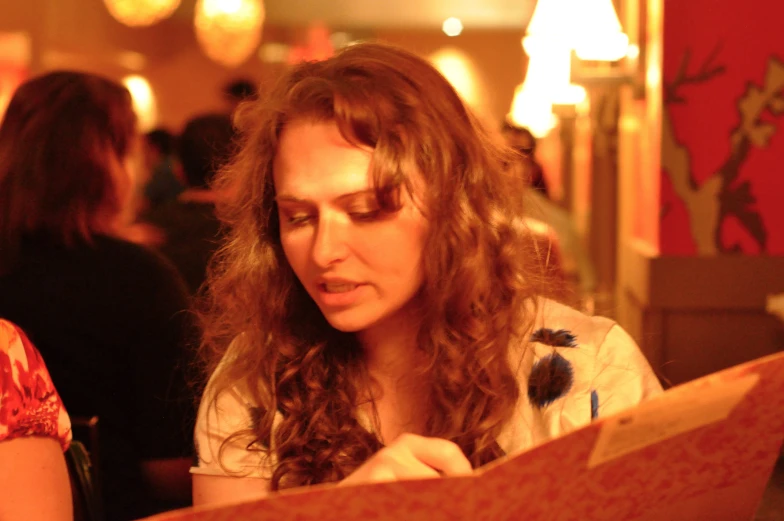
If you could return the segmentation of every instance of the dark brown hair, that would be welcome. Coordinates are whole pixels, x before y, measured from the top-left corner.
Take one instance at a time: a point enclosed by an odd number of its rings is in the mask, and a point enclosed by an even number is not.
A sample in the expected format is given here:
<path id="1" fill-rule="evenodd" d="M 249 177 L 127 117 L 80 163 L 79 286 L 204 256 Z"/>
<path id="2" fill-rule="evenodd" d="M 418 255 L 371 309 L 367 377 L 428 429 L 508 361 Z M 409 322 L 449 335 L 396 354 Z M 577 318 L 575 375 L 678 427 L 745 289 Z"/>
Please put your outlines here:
<path id="1" fill-rule="evenodd" d="M 211 266 L 203 348 L 213 372 L 210 397 L 237 386 L 258 404 L 253 425 L 236 434 L 252 450 L 271 451 L 277 460 L 272 477 L 272 489 L 341 480 L 381 447 L 380 441 L 357 422 L 354 412 L 368 389 L 360 348 L 355 336 L 332 329 L 295 276 L 282 251 L 272 172 L 282 130 L 294 120 L 335 122 L 347 141 L 373 149 L 372 173 L 379 201 L 388 211 L 395 211 L 396 190 L 409 188 L 408 176 L 414 169 L 423 175 L 427 188 L 422 207 L 430 225 L 423 255 L 422 319 L 417 341 L 430 362 L 421 371 L 432 384 L 427 400 L 429 415 L 424 434 L 449 439 L 458 444 L 475 467 L 502 455 L 495 439 L 511 415 L 519 396 L 518 384 L 508 361 L 509 346 L 530 327 L 534 290 L 525 229 L 521 224 L 522 176 L 504 166 L 514 164 L 511 150 L 491 138 L 445 79 L 426 61 L 406 51 L 368 42 L 350 47 L 326 61 L 300 64 L 287 73 L 268 96 L 242 105 L 235 120 L 241 134 L 240 151 L 216 178 L 217 188 L 234 195 L 218 210 L 230 233 Z M 232 341 L 231 357 L 218 366 Z M 276 412 L 282 419 L 272 429 Z"/>
<path id="2" fill-rule="evenodd" d="M 60 70 L 33 78 L 20 86 L 12 98 L 0 127 L 0 241 L 0 272 L 9 269 L 15 261 L 22 236 L 29 233 L 45 232 L 67 244 L 78 238 L 88 240 L 103 225 L 101 217 L 119 214 L 122 204 L 112 169 L 127 156 L 135 133 L 136 121 L 129 92 L 118 83 L 90 74 Z"/>

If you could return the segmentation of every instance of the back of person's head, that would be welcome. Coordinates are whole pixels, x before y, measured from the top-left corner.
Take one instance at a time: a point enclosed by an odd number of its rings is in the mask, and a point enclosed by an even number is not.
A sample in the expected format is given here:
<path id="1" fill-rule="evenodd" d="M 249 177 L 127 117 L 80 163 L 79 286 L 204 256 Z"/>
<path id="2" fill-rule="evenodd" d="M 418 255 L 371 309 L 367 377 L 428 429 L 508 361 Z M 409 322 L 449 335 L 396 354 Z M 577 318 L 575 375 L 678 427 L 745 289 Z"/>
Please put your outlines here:
<path id="1" fill-rule="evenodd" d="M 32 79 L 21 85 L 12 97 L 0 128 L 0 241 L 0 269 L 5 269 L 14 260 L 22 236 L 28 233 L 46 232 L 67 244 L 78 238 L 88 240 L 96 233 L 108 231 L 131 195 L 131 180 L 123 164 L 134 146 L 136 121 L 129 92 L 120 84 L 95 75 L 77 72 L 62 71 L 49 73 Z"/>
<path id="2" fill-rule="evenodd" d="M 176 138 L 170 131 L 162 128 L 156 128 L 146 133 L 145 138 L 148 145 L 156 150 L 160 154 L 164 156 L 170 155 L 174 153 Z"/>
<path id="3" fill-rule="evenodd" d="M 178 154 L 188 186 L 202 188 L 208 187 L 216 171 L 228 158 L 231 152 L 234 135 L 234 131 L 230 117 L 223 114 L 205 114 L 193 118 L 187 122 L 179 138 L 178 145 Z"/>
<path id="4" fill-rule="evenodd" d="M 204 349 L 217 361 L 235 335 L 242 333 L 242 341 L 233 343 L 238 364 L 224 364 L 212 381 L 218 389 L 242 380 L 260 404 L 267 395 L 276 401 L 260 411 L 258 424 L 247 433 L 263 447 L 276 446 L 279 464 L 273 476 L 272 488 L 340 479 L 378 448 L 378 442 L 352 419 L 362 372 L 355 335 L 331 328 L 288 264 L 281 244 L 273 170 L 282 132 L 293 122 L 334 122 L 347 142 L 372 150 L 370 173 L 382 213 L 400 209 L 402 189 L 410 192 L 429 224 L 422 259 L 423 279 L 418 344 L 430 359 L 428 376 L 443 393 L 427 397 L 433 407 L 427 434 L 455 440 L 476 466 L 501 454 L 494 437 L 512 411 L 518 394 L 517 383 L 506 362 L 509 342 L 524 324 L 523 309 L 532 296 L 527 269 L 524 234 L 520 225 L 522 176 L 507 169 L 515 163 L 513 151 L 490 137 L 445 78 L 430 63 L 406 51 L 377 43 L 354 44 L 325 61 L 303 63 L 291 69 L 266 98 L 242 106 L 234 119 L 240 134 L 240 151 L 215 180 L 217 186 L 233 196 L 217 209 L 230 234 L 210 269 L 211 308 L 205 319 Z M 329 440 L 332 458 L 316 469 L 312 437 Z M 271 441 L 272 422 L 277 410 L 286 417 Z M 258 383 L 259 375 L 272 375 L 274 382 Z M 323 389 L 323 396 L 304 395 L 312 389 Z M 471 411 L 456 411 L 457 404 L 470 404 Z M 310 436 L 292 434 L 308 432 L 315 425 L 320 431 Z M 478 379 L 488 384 L 480 390 Z"/>
<path id="5" fill-rule="evenodd" d="M 549 198 L 549 191 L 542 167 L 536 158 L 536 153 L 537 141 L 534 135 L 528 128 L 515 125 L 506 120 L 502 123 L 501 132 L 507 144 L 519 154 L 522 159 L 523 167 L 521 170 L 528 185 Z"/>
<path id="6" fill-rule="evenodd" d="M 245 100 L 252 98 L 256 95 L 257 91 L 256 85 L 250 80 L 245 78 L 237 78 L 226 84 L 223 88 L 223 94 L 225 99 L 233 104 L 236 104 Z"/>
<path id="7" fill-rule="evenodd" d="M 525 157 L 534 158 L 536 149 L 536 138 L 528 128 L 515 125 L 506 120 L 502 124 L 501 130 L 504 137 L 509 145 Z"/>

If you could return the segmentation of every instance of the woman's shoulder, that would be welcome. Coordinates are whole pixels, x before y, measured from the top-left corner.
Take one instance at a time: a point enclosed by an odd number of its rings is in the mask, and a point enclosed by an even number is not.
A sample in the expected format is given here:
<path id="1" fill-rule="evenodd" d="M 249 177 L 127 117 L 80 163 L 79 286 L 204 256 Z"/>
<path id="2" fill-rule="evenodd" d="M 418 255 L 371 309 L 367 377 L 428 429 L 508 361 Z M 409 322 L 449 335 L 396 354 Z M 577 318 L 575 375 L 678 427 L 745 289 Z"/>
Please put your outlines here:
<path id="1" fill-rule="evenodd" d="M 537 313 L 533 328 L 528 341 L 547 347 L 579 351 L 585 355 L 596 356 L 602 356 L 608 347 L 607 340 L 620 340 L 617 336 L 622 333 L 623 338 L 620 346 L 614 345 L 615 348 L 638 349 L 637 345 L 614 320 L 606 317 L 589 315 L 574 308 L 549 299 L 540 299 L 537 304 Z"/>
<path id="2" fill-rule="evenodd" d="M 581 427 L 596 419 L 636 405 L 640 402 L 661 392 L 661 387 L 646 358 L 630 335 L 611 319 L 587 315 L 567 306 L 548 300 L 537 302 L 537 316 L 529 336 L 515 345 L 520 347 L 510 351 L 510 359 L 519 383 L 520 397 L 515 415 L 499 440 L 507 452 L 517 452 Z"/>
<path id="3" fill-rule="evenodd" d="M 180 273 L 170 260 L 162 254 L 150 247 L 119 238 L 98 235 L 95 239 L 95 247 L 96 255 L 102 257 L 97 261 L 102 263 L 112 274 L 113 280 L 117 283 L 131 285 L 136 294 L 142 293 L 169 294 L 177 300 L 177 306 L 187 299 L 187 289 Z"/>
<path id="4" fill-rule="evenodd" d="M 0 441 L 29 436 L 43 436 L 57 438 L 64 450 L 71 443 L 71 429 L 70 420 L 48 372 L 41 355 L 23 332 L 11 322 L 0 319 L 0 399 Z"/>
<path id="5" fill-rule="evenodd" d="M 211 376 L 202 395 L 195 428 L 195 441 L 198 460 L 197 465 L 190 470 L 195 474 L 218 475 L 230 475 L 252 477 L 269 477 L 274 459 L 265 449 L 255 446 L 255 420 L 264 404 L 260 404 L 244 383 L 235 379 L 227 380 L 226 373 L 242 354 L 241 349 L 243 339 L 241 334 L 229 346 Z M 280 415 L 276 414 L 275 426 L 280 422 Z"/>
<path id="6" fill-rule="evenodd" d="M 119 257 L 124 259 L 124 264 L 131 263 L 144 269 L 156 271 L 166 271 L 174 269 L 170 261 L 164 256 L 156 250 L 148 246 L 120 238 L 102 235 L 95 238 L 95 242 L 97 249 L 107 256 L 114 257 Z"/>
<path id="7" fill-rule="evenodd" d="M 588 367 L 597 375 L 611 367 L 616 370 L 626 370 L 635 374 L 653 374 L 645 356 L 635 340 L 615 321 L 606 317 L 589 315 L 563 304 L 544 299 L 540 303 L 538 317 L 529 340 L 536 348 L 550 352 L 555 349 L 557 353 L 573 358 L 575 362 Z"/>

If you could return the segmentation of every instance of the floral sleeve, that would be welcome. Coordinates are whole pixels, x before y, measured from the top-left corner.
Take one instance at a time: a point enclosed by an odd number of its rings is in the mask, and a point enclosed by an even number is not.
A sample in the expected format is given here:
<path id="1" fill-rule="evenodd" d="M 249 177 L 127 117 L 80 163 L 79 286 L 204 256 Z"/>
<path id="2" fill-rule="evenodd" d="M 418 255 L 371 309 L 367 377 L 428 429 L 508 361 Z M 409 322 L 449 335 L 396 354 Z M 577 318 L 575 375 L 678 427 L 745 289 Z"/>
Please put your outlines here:
<path id="1" fill-rule="evenodd" d="M 0 319 L 0 441 L 27 436 L 44 436 L 56 438 L 64 450 L 69 446 L 71 439 L 71 427 L 70 420 L 52 381 L 40 354 L 22 331 L 9 322 Z"/>

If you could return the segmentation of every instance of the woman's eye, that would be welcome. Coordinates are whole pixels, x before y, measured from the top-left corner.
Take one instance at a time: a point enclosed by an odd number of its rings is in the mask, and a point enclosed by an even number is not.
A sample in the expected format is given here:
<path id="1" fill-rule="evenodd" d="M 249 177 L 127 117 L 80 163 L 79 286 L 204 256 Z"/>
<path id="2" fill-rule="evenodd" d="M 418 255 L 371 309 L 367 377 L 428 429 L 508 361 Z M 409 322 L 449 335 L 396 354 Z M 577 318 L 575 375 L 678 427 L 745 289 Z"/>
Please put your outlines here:
<path id="1" fill-rule="evenodd" d="M 367 222 L 377 220 L 379 216 L 380 212 L 379 210 L 372 210 L 370 211 L 355 211 L 349 212 L 349 214 L 353 220 L 361 222 Z"/>
<path id="2" fill-rule="evenodd" d="M 289 225 L 296 226 L 302 226 L 308 224 L 312 220 L 312 216 L 307 214 L 298 214 L 290 216 L 285 219 Z"/>

